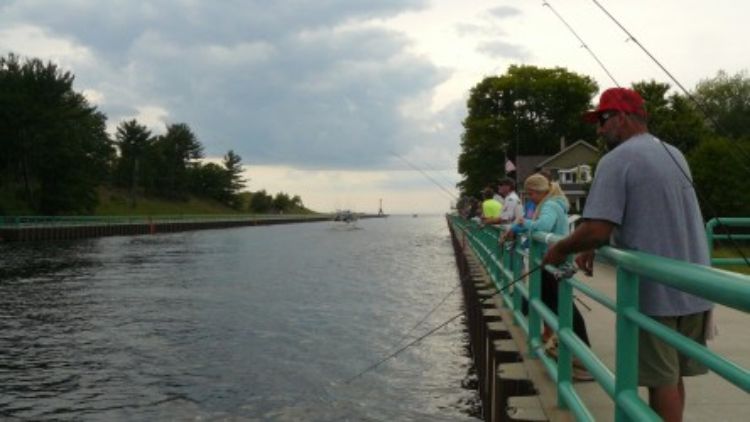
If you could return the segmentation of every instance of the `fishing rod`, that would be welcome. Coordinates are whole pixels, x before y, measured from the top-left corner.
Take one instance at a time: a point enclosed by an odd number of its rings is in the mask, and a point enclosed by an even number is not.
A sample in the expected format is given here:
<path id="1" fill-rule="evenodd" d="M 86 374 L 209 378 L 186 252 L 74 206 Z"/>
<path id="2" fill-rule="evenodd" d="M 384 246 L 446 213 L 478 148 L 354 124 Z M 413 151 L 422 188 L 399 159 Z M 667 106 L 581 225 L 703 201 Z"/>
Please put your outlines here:
<path id="1" fill-rule="evenodd" d="M 428 170 L 434 174 L 437 174 L 440 180 L 439 181 L 444 185 L 450 186 L 455 183 L 454 182 L 449 180 L 445 177 L 445 175 L 442 170 L 439 170 L 433 167 L 429 164 L 425 162 L 426 163 L 422 163 L 423 167 L 427 170 Z"/>
<path id="2" fill-rule="evenodd" d="M 403 335 L 395 344 L 398 346 L 420 325 L 431 315 L 461 286 L 460 281 L 455 287 L 444 296 L 440 302 L 436 305 L 428 312 Z"/>
<path id="3" fill-rule="evenodd" d="M 609 11 L 596 0 L 592 0 L 594 4 L 598 7 L 627 35 L 629 40 L 634 42 L 681 90 L 698 108 L 702 112 L 704 116 L 710 120 L 716 129 L 721 133 L 726 133 L 726 131 L 700 101 L 690 94 L 677 78 L 662 65 L 660 61 L 655 58 L 632 33 L 625 28 Z M 710 202 L 705 199 L 705 198 L 696 187 L 693 181 L 682 167 L 663 141 L 659 140 L 662 146 L 685 178 L 689 183 L 698 197 L 709 209 L 716 219 L 720 226 L 726 230 L 727 236 L 734 248 L 744 260 L 747 265 L 750 266 L 750 260 L 744 253 L 737 243 L 732 237 L 728 228 L 721 220 L 718 216 L 716 210 Z M 738 144 L 730 142 L 734 149 L 742 153 L 746 159 L 750 161 L 750 155 Z M 745 169 L 749 168 L 742 163 Z"/>
<path id="4" fill-rule="evenodd" d="M 750 266 L 750 261 L 732 236 L 726 225 L 721 220 L 718 216 L 715 208 L 702 194 L 686 171 L 661 139 L 657 138 L 670 158 L 675 164 L 680 172 L 691 186 L 701 202 L 708 208 L 710 212 L 716 219 L 720 226 L 726 230 L 727 236 L 733 247 L 744 260 L 746 264 Z M 705 116 L 714 123 L 718 129 L 724 130 L 708 112 L 701 103 L 688 92 L 684 87 L 640 42 L 596 0 L 591 0 L 608 16 L 628 35 L 629 39 L 636 43 L 680 88 L 690 100 L 694 102 Z M 546 0 L 543 5 L 548 7 L 555 12 Z M 744 152 L 738 145 L 731 144 L 738 150 Z M 572 26 L 566 24 L 572 31 Z"/>
<path id="5" fill-rule="evenodd" d="M 620 87 L 620 85 L 614 77 L 597 56 L 576 32 L 568 23 L 552 6 L 548 1 L 544 1 L 542 5 L 549 8 L 549 10 L 557 16 L 557 17 L 568 29 L 578 40 L 581 44 L 581 47 L 585 49 L 589 53 L 617 87 Z"/>
<path id="6" fill-rule="evenodd" d="M 457 314 L 430 330 L 426 333 L 412 341 L 390 354 L 372 364 L 352 377 L 346 380 L 344 384 L 349 384 L 354 380 L 375 369 L 384 363 L 400 354 L 407 349 L 423 340 L 463 315 L 465 314 L 462 312 Z M 526 278 L 526 277 L 542 268 L 542 264 L 536 267 L 523 274 L 490 296 L 481 300 L 480 305 L 493 298 L 510 287 Z"/>
<path id="7" fill-rule="evenodd" d="M 408 166 L 415 170 L 419 172 L 429 180 L 433 183 L 445 193 L 453 200 L 459 199 L 456 196 L 428 174 L 405 158 L 394 151 L 389 151 L 391 154 L 405 162 Z"/>
<path id="8" fill-rule="evenodd" d="M 692 95 L 680 82 L 677 78 L 673 76 L 659 60 L 654 57 L 648 49 L 629 31 L 602 5 L 596 0 L 592 0 L 594 4 L 598 7 L 627 35 L 629 40 L 636 44 L 681 90 L 698 108 L 703 114 L 707 118 L 711 121 L 720 134 L 726 134 L 727 132 L 714 116 L 708 111 L 704 104 Z M 750 161 L 750 154 L 737 144 L 732 143 L 736 150 L 740 151 L 746 160 Z"/>

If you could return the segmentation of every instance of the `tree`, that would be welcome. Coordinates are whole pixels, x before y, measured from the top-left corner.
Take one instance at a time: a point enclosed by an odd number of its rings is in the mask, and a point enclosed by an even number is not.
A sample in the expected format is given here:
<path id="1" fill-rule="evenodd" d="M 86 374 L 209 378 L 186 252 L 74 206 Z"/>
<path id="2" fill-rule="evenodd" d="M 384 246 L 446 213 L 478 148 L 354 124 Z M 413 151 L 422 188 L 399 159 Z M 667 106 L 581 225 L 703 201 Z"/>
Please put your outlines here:
<path id="1" fill-rule="evenodd" d="M 720 126 L 714 129 L 720 135 L 726 137 L 730 140 L 750 138 L 750 96 L 750 78 L 747 71 L 740 72 L 730 77 L 726 72 L 720 71 L 714 78 L 701 81 L 696 88 L 695 97 L 705 108 L 707 112 Z"/>
<path id="2" fill-rule="evenodd" d="M 241 189 L 245 187 L 245 182 L 242 176 L 243 170 L 241 164 L 241 157 L 232 150 L 229 150 L 227 154 L 224 157 L 223 163 L 228 175 L 228 184 L 226 187 L 227 204 L 234 208 L 239 208 L 241 204 L 241 199 L 237 196 Z"/>
<path id="3" fill-rule="evenodd" d="M 272 208 L 277 212 L 288 212 L 292 204 L 292 201 L 288 194 L 279 191 L 273 199 Z"/>
<path id="4" fill-rule="evenodd" d="M 116 129 L 115 141 L 120 153 L 116 163 L 114 175 L 114 181 L 115 185 L 127 188 L 131 190 L 131 196 L 134 195 L 139 183 L 143 185 L 143 167 L 147 165 L 147 155 L 150 151 L 153 140 L 151 133 L 145 126 L 139 124 L 135 119 L 123 122 Z"/>
<path id="5" fill-rule="evenodd" d="M 559 151 L 559 143 L 561 136 L 571 140 L 594 138 L 594 128 L 582 121 L 581 114 L 590 107 L 591 99 L 598 89 L 596 83 L 589 77 L 576 74 L 561 68 L 544 69 L 533 66 L 520 66 L 512 65 L 504 75 L 488 77 L 472 88 L 467 104 L 468 114 L 463 123 L 464 130 L 461 141 L 462 152 L 459 157 L 458 168 L 464 179 L 458 184 L 463 193 L 477 194 L 485 185 L 504 175 L 504 157 L 515 160 L 518 155 L 550 155 Z"/>
<path id="6" fill-rule="evenodd" d="M 267 194 L 265 190 L 259 190 L 261 191 L 254 192 L 251 197 L 249 207 L 249 211 L 256 213 L 265 213 L 270 212 L 273 206 L 273 197 Z"/>
<path id="7" fill-rule="evenodd" d="M 17 56 L 11 54 L 0 59 L 0 138 L 3 157 L 0 161 L 0 188 L 17 192 L 34 212 L 48 214 L 91 213 L 98 202 L 96 187 L 108 178 L 109 169 L 114 156 L 114 149 L 106 131 L 106 117 L 87 101 L 85 97 L 72 89 L 74 77 L 70 72 L 64 72 L 51 62 L 45 63 L 38 59 L 29 59 L 22 63 Z"/>
<path id="8" fill-rule="evenodd" d="M 739 165 L 727 165 L 727 157 L 736 153 L 734 147 L 741 147 L 746 150 L 750 150 L 750 141 L 736 141 L 739 145 L 734 144 L 718 137 L 711 137 L 700 143 L 688 156 L 695 186 L 700 195 L 701 205 L 704 217 L 708 219 L 715 217 L 745 216 L 750 215 L 750 196 L 747 192 L 747 168 Z"/>
<path id="9" fill-rule="evenodd" d="M 219 165 L 214 163 L 209 163 L 192 168 L 189 172 L 191 175 L 191 192 L 197 195 L 210 198 L 223 203 L 229 203 L 231 198 L 229 192 L 230 179 L 229 174 L 226 169 Z"/>
<path id="10" fill-rule="evenodd" d="M 635 83 L 633 87 L 644 99 L 647 113 L 650 132 L 661 139 L 674 145 L 684 152 L 688 152 L 710 134 L 703 119 L 688 98 L 678 94 L 667 95 L 671 85 L 665 83 L 660 83 L 652 80 Z"/>
<path id="11" fill-rule="evenodd" d="M 291 198 L 291 205 L 298 210 L 300 210 L 304 209 L 304 205 L 300 196 L 296 195 Z"/>
<path id="12" fill-rule="evenodd" d="M 165 134 L 157 138 L 155 142 L 155 163 L 160 172 L 156 182 L 156 191 L 162 196 L 175 199 L 183 199 L 187 197 L 190 183 L 188 169 L 196 165 L 195 160 L 203 157 L 203 147 L 187 124 L 183 123 L 167 125 L 167 130 Z"/>
<path id="13" fill-rule="evenodd" d="M 721 71 L 715 79 L 701 81 L 693 95 L 707 113 L 708 117 L 699 112 L 694 103 L 685 96 L 676 94 L 668 95 L 669 85 L 653 81 L 636 83 L 632 86 L 644 97 L 649 118 L 649 130 L 663 140 L 673 144 L 685 152 L 693 172 L 693 181 L 703 209 L 704 218 L 745 215 L 749 212 L 750 197 L 745 194 L 744 181 L 747 177 L 748 166 L 744 158 L 750 150 L 750 126 L 744 117 L 750 110 L 750 81 L 743 72 L 731 78 Z M 711 125 L 710 120 L 719 122 L 718 128 Z M 724 136 L 720 132 L 713 130 L 720 128 Z"/>

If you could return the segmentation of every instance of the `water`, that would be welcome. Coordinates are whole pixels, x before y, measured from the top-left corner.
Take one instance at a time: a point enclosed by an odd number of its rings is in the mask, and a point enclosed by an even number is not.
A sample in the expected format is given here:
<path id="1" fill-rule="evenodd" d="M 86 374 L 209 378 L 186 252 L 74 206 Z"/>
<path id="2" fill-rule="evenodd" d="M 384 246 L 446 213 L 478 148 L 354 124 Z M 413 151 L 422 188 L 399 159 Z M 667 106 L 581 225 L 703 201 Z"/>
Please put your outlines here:
<path id="1" fill-rule="evenodd" d="M 458 279 L 444 217 L 360 220 L 358 230 L 347 230 L 342 223 L 315 223 L 60 242 L 0 244 L 0 417 L 6 420 L 266 420 L 358 421 L 425 420 L 476 421 L 476 392 L 462 387 L 472 381 L 464 321 L 460 318 L 397 357 L 348 384 L 342 382 L 393 351 L 402 336 L 457 285 Z M 461 312 L 459 289 L 410 336 L 409 340 Z"/>

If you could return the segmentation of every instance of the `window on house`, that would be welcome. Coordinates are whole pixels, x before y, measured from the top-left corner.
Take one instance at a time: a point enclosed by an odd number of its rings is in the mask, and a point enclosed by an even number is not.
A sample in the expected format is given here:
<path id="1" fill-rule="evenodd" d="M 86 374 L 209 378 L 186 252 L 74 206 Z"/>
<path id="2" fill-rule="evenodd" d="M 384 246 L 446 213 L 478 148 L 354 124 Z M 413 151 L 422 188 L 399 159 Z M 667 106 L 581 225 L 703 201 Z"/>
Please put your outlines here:
<path id="1" fill-rule="evenodd" d="M 591 182 L 592 178 L 591 173 L 591 167 L 588 165 L 582 165 L 578 166 L 578 179 L 579 183 L 587 183 Z"/>
<path id="2" fill-rule="evenodd" d="M 561 183 L 569 184 L 570 183 L 575 183 L 574 174 L 571 170 L 560 170 L 559 173 L 559 179 Z"/>

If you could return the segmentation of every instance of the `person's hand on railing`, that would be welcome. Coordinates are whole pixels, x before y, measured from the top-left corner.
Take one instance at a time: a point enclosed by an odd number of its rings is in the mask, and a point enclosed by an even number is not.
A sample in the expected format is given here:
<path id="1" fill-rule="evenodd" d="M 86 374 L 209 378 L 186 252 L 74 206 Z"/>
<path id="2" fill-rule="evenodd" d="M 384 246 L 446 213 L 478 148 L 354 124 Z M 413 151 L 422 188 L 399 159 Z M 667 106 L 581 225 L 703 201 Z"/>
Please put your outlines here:
<path id="1" fill-rule="evenodd" d="M 513 231 L 509 229 L 502 233 L 499 239 L 499 243 L 503 244 L 504 243 L 508 241 L 512 241 L 515 239 L 515 235 Z"/>
<path id="2" fill-rule="evenodd" d="M 589 250 L 578 254 L 575 259 L 575 262 L 578 268 L 583 271 L 584 274 L 588 276 L 593 276 L 593 265 L 595 253 L 594 250 Z"/>
<path id="3" fill-rule="evenodd" d="M 551 244 L 548 249 L 542 260 L 542 265 L 548 265 L 557 266 L 561 264 L 566 261 L 567 255 L 561 251 L 557 244 Z"/>

